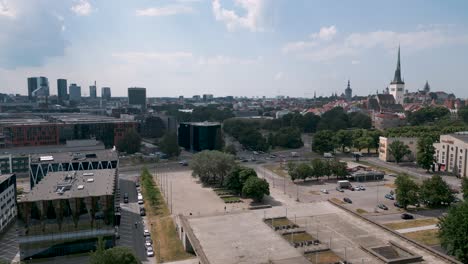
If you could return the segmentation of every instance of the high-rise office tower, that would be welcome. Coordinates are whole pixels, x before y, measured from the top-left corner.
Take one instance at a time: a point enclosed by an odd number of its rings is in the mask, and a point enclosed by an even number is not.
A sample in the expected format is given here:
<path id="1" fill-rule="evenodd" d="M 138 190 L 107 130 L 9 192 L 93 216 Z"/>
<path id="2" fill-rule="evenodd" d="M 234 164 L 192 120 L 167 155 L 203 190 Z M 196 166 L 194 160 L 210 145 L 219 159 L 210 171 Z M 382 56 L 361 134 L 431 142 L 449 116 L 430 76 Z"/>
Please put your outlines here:
<path id="1" fill-rule="evenodd" d="M 130 88 L 128 88 L 128 99 L 129 105 L 138 106 L 142 109 L 145 109 L 146 107 L 146 88 L 132 87 Z"/>
<path id="2" fill-rule="evenodd" d="M 76 103 L 80 103 L 81 101 L 81 87 L 76 85 L 77 84 L 72 83 L 69 87 L 69 100 L 72 102 Z"/>
<path id="3" fill-rule="evenodd" d="M 89 86 L 89 94 L 90 98 L 95 99 L 96 99 L 97 95 L 96 90 L 96 83 L 95 81 L 94 85 Z"/>
<path id="4" fill-rule="evenodd" d="M 67 80 L 65 79 L 58 79 L 57 82 L 57 95 L 59 103 L 63 103 L 66 99 L 67 100 L 68 95 L 67 90 Z"/>
<path id="5" fill-rule="evenodd" d="M 31 77 L 27 79 L 28 85 L 28 94 L 29 100 L 34 100 L 39 96 L 49 96 L 49 83 L 47 78 L 45 77 Z"/>
<path id="6" fill-rule="evenodd" d="M 111 99 L 111 88 L 109 87 L 102 87 L 101 90 L 101 95 L 102 99 L 109 100 Z"/>

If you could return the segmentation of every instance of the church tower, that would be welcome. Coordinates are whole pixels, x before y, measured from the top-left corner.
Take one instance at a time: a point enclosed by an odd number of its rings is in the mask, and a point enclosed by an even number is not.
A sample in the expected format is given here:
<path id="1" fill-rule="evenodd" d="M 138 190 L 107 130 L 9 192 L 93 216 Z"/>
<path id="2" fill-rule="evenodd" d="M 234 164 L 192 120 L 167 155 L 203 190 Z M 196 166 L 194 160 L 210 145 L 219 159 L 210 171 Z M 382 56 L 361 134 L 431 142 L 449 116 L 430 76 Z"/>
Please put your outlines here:
<path id="1" fill-rule="evenodd" d="M 352 90 L 350 86 L 350 80 L 348 80 L 347 88 L 345 90 L 345 97 L 347 101 L 351 101 L 352 99 Z"/>
<path id="2" fill-rule="evenodd" d="M 404 92 L 405 84 L 401 77 L 400 53 L 400 47 L 398 48 L 398 52 L 397 69 L 396 67 L 394 78 L 389 87 L 390 92 L 394 97 L 396 104 L 403 104 L 404 98 Z"/>

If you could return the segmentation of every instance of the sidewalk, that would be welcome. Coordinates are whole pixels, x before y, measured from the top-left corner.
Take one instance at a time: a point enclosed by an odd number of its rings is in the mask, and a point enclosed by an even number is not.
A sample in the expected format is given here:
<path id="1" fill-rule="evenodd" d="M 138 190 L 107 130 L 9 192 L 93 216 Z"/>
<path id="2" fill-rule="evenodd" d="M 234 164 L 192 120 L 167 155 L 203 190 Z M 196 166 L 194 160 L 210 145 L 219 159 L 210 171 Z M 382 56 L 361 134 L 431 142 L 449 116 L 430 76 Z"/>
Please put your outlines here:
<path id="1" fill-rule="evenodd" d="M 401 233 L 406 233 L 419 231 L 435 229 L 438 229 L 437 225 L 434 224 L 434 225 L 421 226 L 419 227 L 408 228 L 396 230 L 394 231 Z"/>

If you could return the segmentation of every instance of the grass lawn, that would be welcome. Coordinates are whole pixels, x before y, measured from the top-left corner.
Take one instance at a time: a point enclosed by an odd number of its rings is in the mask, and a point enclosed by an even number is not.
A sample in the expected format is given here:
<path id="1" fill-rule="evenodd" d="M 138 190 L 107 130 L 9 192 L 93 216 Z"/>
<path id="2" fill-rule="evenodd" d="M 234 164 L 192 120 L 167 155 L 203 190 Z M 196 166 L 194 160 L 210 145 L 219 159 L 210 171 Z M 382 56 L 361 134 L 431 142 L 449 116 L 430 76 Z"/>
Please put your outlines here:
<path id="1" fill-rule="evenodd" d="M 287 178 L 289 178 L 289 174 L 278 165 L 274 164 L 269 164 L 264 166 L 265 168 L 271 171 L 279 176 Z"/>
<path id="2" fill-rule="evenodd" d="M 369 212 L 363 209 L 359 208 L 355 210 L 357 211 L 356 212 L 360 214 L 364 214 Z"/>
<path id="3" fill-rule="evenodd" d="M 280 217 L 282 218 L 269 219 L 265 220 L 266 223 L 275 227 L 277 226 L 281 226 L 294 225 L 294 223 L 287 218 L 285 217 Z"/>
<path id="4" fill-rule="evenodd" d="M 185 251 L 176 231 L 173 220 L 157 186 L 152 176 L 145 168 L 142 173 L 142 193 L 146 201 L 148 198 L 149 202 L 145 203 L 145 207 L 151 228 L 151 232 L 152 238 L 155 244 L 154 247 L 156 257 L 162 262 L 174 261 L 187 259 L 194 256 Z"/>
<path id="5" fill-rule="evenodd" d="M 387 227 L 394 230 L 409 228 L 424 226 L 433 225 L 438 223 L 440 221 L 436 218 L 427 218 L 425 219 L 409 220 L 390 223 L 383 224 Z"/>
<path id="6" fill-rule="evenodd" d="M 345 204 L 345 202 L 337 198 L 332 198 L 331 201 L 332 201 L 339 204 Z"/>
<path id="7" fill-rule="evenodd" d="M 330 250 L 325 250 L 327 251 L 323 251 L 316 253 L 309 253 L 305 254 L 305 256 L 311 263 L 316 264 L 322 264 L 337 263 L 343 260 L 332 251 Z M 318 260 L 317 262 L 315 261 Z"/>
<path id="8" fill-rule="evenodd" d="M 407 233 L 403 234 L 406 236 L 410 238 L 428 246 L 440 245 L 440 241 L 438 235 L 438 230 L 436 229 L 432 229 L 430 230 L 425 230 Z"/>
<path id="9" fill-rule="evenodd" d="M 224 197 L 220 198 L 226 203 L 231 202 L 238 202 L 242 200 L 238 197 L 234 197 L 236 196 L 232 197 Z"/>
<path id="10" fill-rule="evenodd" d="M 285 239 L 289 242 L 302 242 L 314 240 L 314 238 L 309 233 L 303 232 L 299 232 L 301 233 L 296 233 L 284 234 L 283 237 Z"/>

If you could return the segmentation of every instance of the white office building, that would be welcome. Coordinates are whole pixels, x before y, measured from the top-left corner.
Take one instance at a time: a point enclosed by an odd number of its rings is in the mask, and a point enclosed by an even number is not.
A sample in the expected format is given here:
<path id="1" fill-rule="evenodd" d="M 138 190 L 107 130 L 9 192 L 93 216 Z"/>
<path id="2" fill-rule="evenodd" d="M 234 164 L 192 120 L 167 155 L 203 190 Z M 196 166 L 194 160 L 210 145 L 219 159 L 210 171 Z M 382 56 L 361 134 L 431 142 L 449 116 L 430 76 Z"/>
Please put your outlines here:
<path id="1" fill-rule="evenodd" d="M 454 173 L 458 176 L 463 177 L 468 177 L 468 131 L 464 132 L 460 132 L 452 134 L 440 136 L 440 142 L 433 144 L 436 150 L 435 159 L 438 166 L 438 170 Z"/>

